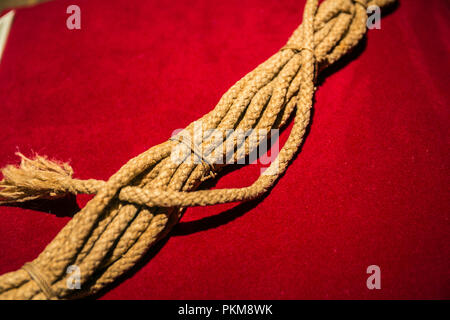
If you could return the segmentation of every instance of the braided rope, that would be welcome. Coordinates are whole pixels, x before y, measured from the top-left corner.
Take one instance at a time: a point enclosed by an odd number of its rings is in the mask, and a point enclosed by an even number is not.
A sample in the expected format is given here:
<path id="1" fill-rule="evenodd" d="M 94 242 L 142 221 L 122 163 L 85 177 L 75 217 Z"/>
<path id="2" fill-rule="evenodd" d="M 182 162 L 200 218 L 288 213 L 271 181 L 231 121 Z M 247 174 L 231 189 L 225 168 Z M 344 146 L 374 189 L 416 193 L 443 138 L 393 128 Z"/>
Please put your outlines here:
<path id="1" fill-rule="evenodd" d="M 59 164 L 41 157 L 31 160 L 23 156 L 20 167 L 8 166 L 3 169 L 4 180 L 0 182 L 0 203 L 17 202 L 46 197 L 50 198 L 70 193 L 90 193 L 96 195 L 60 232 L 38 257 L 32 262 L 33 270 L 27 267 L 0 276 L 0 299 L 24 299 L 75 298 L 96 293 L 134 266 L 152 245 L 167 234 L 178 221 L 184 207 L 209 205 L 257 198 L 266 192 L 287 168 L 302 142 L 309 122 L 318 71 L 332 64 L 353 48 L 365 34 L 367 17 L 366 9 L 368 5 L 386 6 L 396 0 L 325 0 L 318 7 L 318 0 L 307 0 L 302 23 L 294 32 L 285 47 L 240 80 L 224 94 L 214 109 L 199 120 L 203 130 L 255 129 L 268 131 L 282 127 L 296 109 L 294 122 L 290 135 L 276 158 L 265 172 L 250 186 L 242 188 L 206 190 L 195 191 L 201 181 L 211 174 L 211 164 L 188 162 L 174 163 L 170 158 L 171 152 L 180 142 L 175 138 L 153 147 L 129 161 L 107 181 L 72 179 L 73 170 L 66 164 Z M 65 272 L 69 265 L 77 265 L 80 269 L 81 290 L 73 290 L 67 287 L 66 282 L 68 276 Z M 243 145 L 237 145 L 237 135 L 229 134 L 223 143 L 237 147 L 232 156 L 235 161 L 241 154 L 248 155 L 251 138 L 246 139 Z M 213 137 L 207 135 L 198 147 L 188 142 L 195 156 L 212 141 Z M 184 130 L 193 135 L 194 122 Z M 214 171 L 218 171 L 226 165 L 215 165 Z"/>

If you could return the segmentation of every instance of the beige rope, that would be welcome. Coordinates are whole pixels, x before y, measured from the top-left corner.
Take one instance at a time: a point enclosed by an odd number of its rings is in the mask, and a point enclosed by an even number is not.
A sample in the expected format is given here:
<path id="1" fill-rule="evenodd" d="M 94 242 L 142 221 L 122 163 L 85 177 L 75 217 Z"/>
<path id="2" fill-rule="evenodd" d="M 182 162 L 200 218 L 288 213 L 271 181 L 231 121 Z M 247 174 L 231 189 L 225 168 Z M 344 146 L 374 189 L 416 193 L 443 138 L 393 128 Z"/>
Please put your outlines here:
<path id="1" fill-rule="evenodd" d="M 27 267 L 0 276 L 0 299 L 23 299 L 76 298 L 95 293 L 114 281 L 136 264 L 152 245 L 167 234 L 178 221 L 184 207 L 209 205 L 257 198 L 269 190 L 287 167 L 302 143 L 305 131 L 309 123 L 317 72 L 332 64 L 352 49 L 365 34 L 367 17 L 365 5 L 387 6 L 395 0 L 352 1 L 348 0 L 325 0 L 318 7 L 318 0 L 307 0 L 302 23 L 294 32 L 285 47 L 240 80 L 224 94 L 214 109 L 199 120 L 205 133 L 212 129 L 221 131 L 234 130 L 222 143 L 227 146 L 233 146 L 232 161 L 248 154 L 254 138 L 246 136 L 245 143 L 238 144 L 237 130 L 266 130 L 277 129 L 285 125 L 295 109 L 294 123 L 289 137 L 277 156 L 266 171 L 248 187 L 195 191 L 201 182 L 211 174 L 211 166 L 205 160 L 214 152 L 218 152 L 220 146 L 201 155 L 201 164 L 191 161 L 178 163 L 171 160 L 171 152 L 181 142 L 171 139 L 150 149 L 129 161 L 107 181 L 93 180 L 80 180 L 72 178 L 73 171 L 67 164 L 59 163 L 37 156 L 33 160 L 22 156 L 20 167 L 8 166 L 3 169 L 4 180 L 0 182 L 0 203 L 17 202 L 40 198 L 51 198 L 69 193 L 95 193 L 95 197 L 65 226 L 55 238 L 33 262 L 34 272 L 30 273 Z M 72 264 L 81 269 L 81 290 L 73 290 L 67 287 L 65 269 Z M 213 137 L 207 134 L 199 145 L 187 142 L 196 157 L 212 143 Z M 191 137 L 194 133 L 194 122 L 184 129 Z M 222 169 L 226 164 L 214 164 L 214 172 Z"/>
<path id="2" fill-rule="evenodd" d="M 353 2 L 360 5 L 366 9 L 367 9 L 368 5 L 368 3 L 367 5 L 368 0 L 353 0 Z"/>

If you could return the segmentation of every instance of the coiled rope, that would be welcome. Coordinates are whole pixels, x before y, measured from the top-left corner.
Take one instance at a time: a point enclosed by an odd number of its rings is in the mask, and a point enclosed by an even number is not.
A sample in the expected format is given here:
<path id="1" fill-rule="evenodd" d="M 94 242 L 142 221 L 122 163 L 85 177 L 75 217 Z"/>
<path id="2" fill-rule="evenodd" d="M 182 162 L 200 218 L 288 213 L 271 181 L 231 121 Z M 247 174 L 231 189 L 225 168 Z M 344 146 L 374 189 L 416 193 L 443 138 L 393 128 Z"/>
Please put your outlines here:
<path id="1" fill-rule="evenodd" d="M 307 0 L 302 22 L 282 49 L 236 83 L 222 97 L 215 108 L 199 120 L 204 133 L 209 130 L 252 129 L 269 131 L 283 126 L 295 110 L 294 124 L 286 142 L 267 170 L 250 187 L 194 191 L 201 181 L 225 166 L 193 161 L 175 162 L 171 160 L 171 151 L 179 145 L 178 139 L 171 139 L 150 149 L 129 161 L 107 181 L 74 179 L 72 170 L 68 164 L 53 162 L 37 155 L 35 159 L 29 159 L 23 156 L 19 167 L 9 166 L 3 169 L 4 180 L 0 182 L 0 203 L 18 202 L 41 198 L 50 198 L 72 193 L 96 194 L 80 212 L 76 214 L 37 258 L 20 269 L 0 276 L 0 299 L 65 299 L 76 298 L 96 293 L 133 267 L 152 245 L 167 234 L 180 218 L 183 208 L 193 206 L 203 206 L 257 198 L 266 192 L 286 169 L 302 142 L 310 117 L 317 73 L 335 62 L 354 47 L 366 33 L 367 7 L 373 4 L 381 7 L 391 4 L 396 0 L 324 0 L 319 7 L 318 0 Z M 238 146 L 238 137 L 233 133 L 225 136 L 224 144 L 235 146 L 234 160 L 249 154 L 252 138 L 246 138 L 245 143 Z M 81 290 L 72 290 L 66 283 L 69 276 L 66 271 L 72 264 L 80 268 Z M 195 136 L 195 122 L 183 130 L 185 135 Z M 199 147 L 204 148 L 212 143 L 213 138 L 206 136 Z"/>

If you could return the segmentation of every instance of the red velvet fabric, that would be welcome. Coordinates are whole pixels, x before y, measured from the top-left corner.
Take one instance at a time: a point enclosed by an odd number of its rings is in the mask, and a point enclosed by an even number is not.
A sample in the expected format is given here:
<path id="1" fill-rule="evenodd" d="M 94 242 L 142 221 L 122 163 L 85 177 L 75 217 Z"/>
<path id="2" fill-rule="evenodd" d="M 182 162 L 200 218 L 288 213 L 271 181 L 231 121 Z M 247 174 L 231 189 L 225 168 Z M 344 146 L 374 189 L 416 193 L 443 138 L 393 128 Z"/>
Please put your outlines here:
<path id="1" fill-rule="evenodd" d="M 125 279 L 101 297 L 107 299 L 329 299 L 450 298 L 449 139 L 449 6 L 446 0 L 403 0 L 395 10 L 382 19 L 381 30 L 370 30 L 366 41 L 354 53 L 323 76 L 317 92 L 311 128 L 301 152 L 269 195 L 260 201 L 203 208 L 190 208 L 168 239 L 155 250 Z M 0 166 L 17 162 L 16 150 L 31 156 L 32 151 L 71 163 L 78 178 L 107 179 L 130 158 L 167 139 L 174 129 L 181 128 L 209 111 L 229 87 L 280 48 L 300 22 L 305 1 L 294 0 L 164 1 L 139 1 L 63 0 L 18 10 L 0 66 Z M 77 210 L 77 205 L 65 199 L 49 203 L 35 202 L 23 208 L 0 207 L 0 274 L 14 270 L 37 256 Z M 215 187 L 246 186 L 256 179 L 260 168 L 251 165 L 222 177 Z M 72 3 L 81 7 L 81 30 L 68 30 L 66 9 Z M 369 290 L 366 286 L 368 265 L 378 265 L 381 269 L 381 290 Z M 77 196 L 78 206 L 83 207 L 89 196 Z M 288 127 L 281 136 L 282 143 L 290 132 Z"/>

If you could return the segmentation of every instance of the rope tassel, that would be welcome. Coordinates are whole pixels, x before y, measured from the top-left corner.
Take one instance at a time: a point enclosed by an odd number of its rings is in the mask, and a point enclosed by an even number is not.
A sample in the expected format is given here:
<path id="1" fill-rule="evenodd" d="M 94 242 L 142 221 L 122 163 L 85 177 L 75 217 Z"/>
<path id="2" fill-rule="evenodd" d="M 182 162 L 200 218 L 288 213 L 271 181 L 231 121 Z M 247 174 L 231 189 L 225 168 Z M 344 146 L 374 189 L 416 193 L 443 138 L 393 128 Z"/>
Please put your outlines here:
<path id="1" fill-rule="evenodd" d="M 44 156 L 35 155 L 33 159 L 28 158 L 19 152 L 15 154 L 20 157 L 21 161 L 19 166 L 9 165 L 1 170 L 4 178 L 0 183 L 0 205 L 3 204 L 15 203 L 38 199 L 51 199 L 65 196 L 70 193 L 73 194 L 95 194 L 100 187 L 104 185 L 104 181 L 91 179 L 87 180 L 72 179 L 73 171 L 71 166 L 67 163 L 49 160 Z"/>
<path id="2" fill-rule="evenodd" d="M 318 72 L 333 64 L 357 45 L 366 32 L 367 7 L 371 5 L 384 6 L 391 4 L 396 0 L 325 0 L 318 5 L 319 0 L 306 0 L 302 23 L 294 32 L 284 47 L 241 79 L 226 92 L 213 110 L 182 131 L 192 137 L 196 134 L 196 124 L 201 123 L 202 133 L 214 130 L 262 130 L 266 132 L 283 127 L 291 116 L 295 115 L 289 137 L 268 169 L 251 184 L 243 188 L 204 190 L 196 190 L 201 182 L 222 169 L 226 164 L 195 163 L 186 161 L 173 162 L 170 154 L 181 143 L 176 139 L 171 139 L 153 147 L 129 161 L 106 181 L 96 180 L 80 180 L 72 178 L 73 171 L 68 164 L 53 162 L 38 156 L 31 160 L 19 154 L 22 160 L 19 167 L 8 166 L 3 170 L 4 180 L 0 182 L 0 204 L 49 197 L 61 196 L 68 193 L 87 193 L 96 194 L 79 213 L 75 215 L 38 257 L 23 268 L 0 276 L 0 299 L 70 299 L 94 294 L 109 285 L 135 265 L 155 243 L 165 236 L 180 219 L 183 208 L 193 206 L 202 206 L 254 199 L 268 191 L 285 171 L 302 144 L 306 129 L 309 124 L 316 80 Z M 73 266 L 79 269 L 81 289 L 75 290 L 67 285 L 68 276 L 66 269 Z M 245 145 L 237 145 L 235 137 L 228 135 L 223 144 L 234 146 L 233 160 L 249 153 Z M 214 138 L 207 135 L 201 142 L 198 150 L 204 150 Z"/>
<path id="3" fill-rule="evenodd" d="M 0 204 L 20 202 L 42 198 L 47 198 L 61 196 L 65 195 L 68 190 L 64 190 L 61 186 L 63 181 L 71 178 L 73 174 L 72 168 L 66 163 L 60 163 L 48 160 L 46 157 L 35 155 L 34 159 L 30 159 L 18 152 L 17 155 L 22 159 L 19 166 L 9 165 L 2 169 L 2 173 L 4 178 L 0 183 Z"/>

